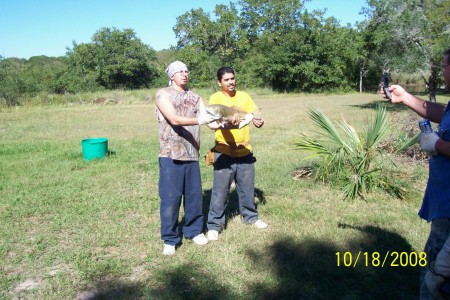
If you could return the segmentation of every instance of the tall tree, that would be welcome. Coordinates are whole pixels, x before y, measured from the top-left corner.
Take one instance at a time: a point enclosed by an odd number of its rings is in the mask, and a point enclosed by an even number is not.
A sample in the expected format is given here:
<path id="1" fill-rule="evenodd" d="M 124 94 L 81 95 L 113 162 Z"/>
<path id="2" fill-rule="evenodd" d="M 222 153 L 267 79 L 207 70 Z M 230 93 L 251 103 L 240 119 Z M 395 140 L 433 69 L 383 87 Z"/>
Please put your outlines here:
<path id="1" fill-rule="evenodd" d="M 179 58 L 185 62 L 189 67 L 192 73 L 192 77 L 190 81 L 190 86 L 205 86 L 213 77 L 213 71 L 217 62 L 217 55 L 214 50 L 216 45 L 213 40 L 214 30 L 214 24 L 209 15 L 200 8 L 191 10 L 178 17 L 176 24 L 173 29 L 178 40 L 177 44 L 177 48 L 179 52 Z"/>
<path id="2" fill-rule="evenodd" d="M 174 31 L 178 40 L 177 46 L 180 51 L 180 57 L 184 59 L 189 65 L 191 69 L 195 70 L 196 75 L 190 83 L 194 85 L 203 83 L 203 85 L 210 83 L 215 87 L 215 73 L 218 67 L 222 65 L 233 65 L 236 59 L 245 54 L 249 49 L 246 37 L 246 31 L 240 27 L 240 22 L 238 11 L 232 2 L 229 6 L 221 5 L 216 5 L 213 19 L 205 12 L 201 9 L 193 9 L 177 18 L 177 22 L 174 27 Z"/>
<path id="3" fill-rule="evenodd" d="M 49 93 L 55 92 L 54 88 L 54 82 L 58 77 L 59 74 L 64 71 L 66 66 L 64 62 L 64 58 L 62 57 L 32 56 L 25 64 L 25 68 L 23 71 L 22 77 L 25 81 L 27 86 L 27 92 L 31 94 L 36 94 L 40 92 Z"/>
<path id="4" fill-rule="evenodd" d="M 94 74 L 95 79 L 98 84 L 108 89 L 122 88 L 131 89 L 149 87 L 157 72 L 153 63 L 156 58 L 156 54 L 154 50 L 141 42 L 132 29 L 125 29 L 122 31 L 115 28 L 102 28 L 93 35 L 92 39 L 92 43 L 84 44 L 79 44 L 74 43 L 74 48 L 68 52 L 69 60 L 76 66 L 79 74 Z"/>
<path id="5" fill-rule="evenodd" d="M 0 60 L 0 103 L 5 102 L 6 105 L 15 105 L 20 104 L 20 97 L 26 93 L 26 85 L 21 75 L 25 66 L 26 60 L 22 59 L 14 58 L 9 58 Z"/>
<path id="6" fill-rule="evenodd" d="M 229 6 L 219 5 L 215 7 L 213 19 L 201 9 L 192 10 L 177 18 L 177 24 L 174 28 L 178 41 L 180 56 L 188 62 L 191 68 L 196 68 L 197 78 L 201 78 L 203 82 L 215 77 L 214 73 L 218 66 L 231 64 L 239 74 L 240 85 L 270 87 L 277 90 L 288 91 L 298 90 L 305 91 L 344 90 L 355 87 L 358 79 L 358 60 L 361 56 L 358 51 L 362 48 L 363 38 L 351 27 L 341 27 L 335 18 L 324 18 L 324 12 L 318 11 L 308 12 L 304 10 L 303 1 L 299 0 L 238 0 L 239 12 L 232 2 Z"/>
<path id="7" fill-rule="evenodd" d="M 356 86 L 357 76 L 356 60 L 359 43 L 355 43 L 353 36 L 356 32 L 350 27 L 346 28 L 341 27 L 335 18 L 324 18 L 324 11 L 318 11 L 309 12 L 303 10 L 303 5 L 300 1 L 278 0 L 269 1 L 255 0 L 241 0 L 243 26 L 249 30 L 249 38 L 252 42 L 252 50 L 247 60 L 243 62 L 249 70 L 253 70 L 253 74 L 247 74 L 249 78 L 264 78 L 263 82 L 267 84 L 274 89 L 284 91 L 304 91 L 345 90 Z M 281 15 L 284 21 L 279 20 Z"/>
<path id="8" fill-rule="evenodd" d="M 429 87 L 430 97 L 430 101 L 435 101 L 436 90 L 438 86 L 441 69 L 442 51 L 447 47 L 450 40 L 450 0 L 368 0 L 369 6 L 365 12 L 370 20 L 370 26 L 378 31 L 383 30 L 385 38 L 383 49 L 387 63 L 402 71 L 411 71 L 412 69 L 426 71 L 430 74 L 428 78 L 424 78 Z"/>
<path id="9" fill-rule="evenodd" d="M 65 68 L 63 57 L 34 56 L 27 60 L 15 58 L 11 58 L 0 60 L 0 96 L 7 105 L 20 105 L 25 97 L 32 97 L 40 93 L 55 93 L 54 87 L 59 75 Z"/>
<path id="10" fill-rule="evenodd" d="M 303 8 L 303 2 L 299 0 L 239 0 L 238 2 L 241 7 L 242 25 L 247 31 L 249 36 L 255 40 L 260 34 L 268 32 L 277 33 L 286 33 L 301 25 L 301 16 Z"/>

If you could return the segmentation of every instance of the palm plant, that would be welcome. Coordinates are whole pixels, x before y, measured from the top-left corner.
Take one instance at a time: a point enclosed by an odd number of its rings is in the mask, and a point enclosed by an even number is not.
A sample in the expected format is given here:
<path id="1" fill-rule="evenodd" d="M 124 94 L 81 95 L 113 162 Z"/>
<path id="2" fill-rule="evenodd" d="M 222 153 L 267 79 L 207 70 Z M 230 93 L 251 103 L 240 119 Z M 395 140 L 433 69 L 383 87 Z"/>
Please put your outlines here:
<path id="1" fill-rule="evenodd" d="M 392 178 L 381 171 L 396 166 L 379 145 L 388 134 L 388 125 L 386 117 L 386 109 L 378 104 L 375 115 L 364 135 L 360 135 L 352 126 L 343 119 L 336 123 L 341 130 L 342 135 L 328 117 L 313 107 L 308 112 L 309 116 L 321 130 L 322 141 L 312 139 L 303 134 L 294 143 L 294 149 L 312 153 L 307 158 L 315 157 L 321 159 L 314 171 L 314 178 L 323 182 L 337 182 L 342 189 L 345 198 L 355 199 L 357 195 L 364 198 L 364 194 L 370 192 L 375 186 L 394 194 L 403 199 L 405 190 L 396 184 Z"/>

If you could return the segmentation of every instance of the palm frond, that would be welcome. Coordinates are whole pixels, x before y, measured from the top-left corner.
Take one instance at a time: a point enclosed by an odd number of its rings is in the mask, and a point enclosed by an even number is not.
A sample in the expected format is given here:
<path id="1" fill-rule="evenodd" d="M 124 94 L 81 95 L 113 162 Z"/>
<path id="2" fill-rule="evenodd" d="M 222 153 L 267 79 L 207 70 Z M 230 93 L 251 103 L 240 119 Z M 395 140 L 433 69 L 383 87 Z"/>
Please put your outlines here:
<path id="1" fill-rule="evenodd" d="M 341 137 L 336 129 L 336 128 L 327 116 L 325 115 L 320 111 L 314 108 L 310 108 L 308 112 L 308 114 L 313 121 L 324 131 L 326 136 L 339 147 L 340 147 L 346 144 L 345 143 Z"/>
<path id="2" fill-rule="evenodd" d="M 372 125 L 368 128 L 367 133 L 366 148 L 369 149 L 378 145 L 380 141 L 384 139 L 388 132 L 388 126 L 386 116 L 386 108 L 378 104 L 376 109 L 376 113 Z"/>
<path id="3" fill-rule="evenodd" d="M 329 155 L 331 154 L 328 148 L 324 146 L 320 143 L 317 141 L 310 138 L 303 134 L 302 134 L 300 138 L 293 143 L 293 144 L 295 150 L 300 150 L 304 151 L 311 152 L 315 155 L 312 156 L 324 156 Z"/>
<path id="4" fill-rule="evenodd" d="M 352 155 L 356 155 L 356 153 L 361 145 L 361 140 L 358 133 L 357 132 L 354 128 L 354 127 L 347 123 L 345 119 L 343 118 L 342 117 L 342 121 L 338 124 L 345 134 L 346 137 L 348 142 L 344 144 L 348 152 L 354 154 Z"/>
<path id="5" fill-rule="evenodd" d="M 406 150 L 412 146 L 418 143 L 419 139 L 419 137 L 420 133 L 417 133 L 416 135 L 411 138 L 411 139 L 407 141 L 395 151 L 395 155 L 396 154 L 405 150 Z"/>

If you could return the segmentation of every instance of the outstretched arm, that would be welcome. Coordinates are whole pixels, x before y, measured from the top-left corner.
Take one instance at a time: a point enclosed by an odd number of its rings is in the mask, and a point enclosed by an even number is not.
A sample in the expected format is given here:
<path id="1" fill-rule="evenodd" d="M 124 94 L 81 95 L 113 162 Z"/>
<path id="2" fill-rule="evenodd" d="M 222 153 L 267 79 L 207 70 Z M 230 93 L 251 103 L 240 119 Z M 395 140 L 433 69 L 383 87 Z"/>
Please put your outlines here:
<path id="1" fill-rule="evenodd" d="M 213 117 L 205 112 L 206 113 L 201 113 L 199 117 L 188 117 L 177 115 L 174 107 L 171 102 L 167 93 L 163 91 L 158 91 L 155 103 L 161 113 L 167 120 L 171 124 L 176 126 L 195 125 L 200 125 L 207 124 L 214 121 Z M 204 110 L 203 100 L 200 97 L 200 109 Z"/>
<path id="2" fill-rule="evenodd" d="M 402 103 L 408 107 L 422 117 L 428 119 L 433 122 L 437 123 L 441 123 L 445 110 L 445 106 L 440 103 L 426 101 L 415 96 L 411 94 L 406 91 L 399 85 L 393 85 L 388 88 L 391 93 L 391 102 L 396 104 L 398 103 Z M 384 92 L 385 91 L 381 90 L 381 95 L 385 96 Z"/>

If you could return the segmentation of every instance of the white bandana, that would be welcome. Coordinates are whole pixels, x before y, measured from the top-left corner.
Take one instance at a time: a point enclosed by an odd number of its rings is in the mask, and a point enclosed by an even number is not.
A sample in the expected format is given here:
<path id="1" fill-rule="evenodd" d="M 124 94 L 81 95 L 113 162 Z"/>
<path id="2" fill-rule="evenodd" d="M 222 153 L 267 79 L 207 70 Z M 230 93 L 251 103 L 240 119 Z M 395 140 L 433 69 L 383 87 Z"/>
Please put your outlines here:
<path id="1" fill-rule="evenodd" d="M 174 61 L 166 68 L 165 72 L 168 74 L 169 78 L 172 78 L 175 73 L 182 71 L 186 71 L 188 70 L 186 65 L 183 62 L 179 61 Z"/>

